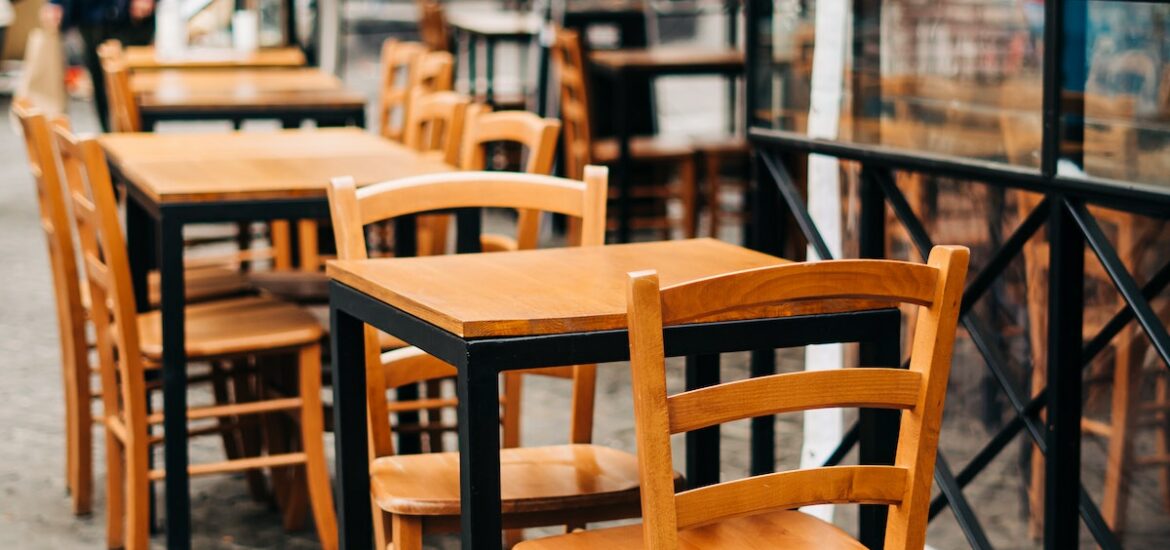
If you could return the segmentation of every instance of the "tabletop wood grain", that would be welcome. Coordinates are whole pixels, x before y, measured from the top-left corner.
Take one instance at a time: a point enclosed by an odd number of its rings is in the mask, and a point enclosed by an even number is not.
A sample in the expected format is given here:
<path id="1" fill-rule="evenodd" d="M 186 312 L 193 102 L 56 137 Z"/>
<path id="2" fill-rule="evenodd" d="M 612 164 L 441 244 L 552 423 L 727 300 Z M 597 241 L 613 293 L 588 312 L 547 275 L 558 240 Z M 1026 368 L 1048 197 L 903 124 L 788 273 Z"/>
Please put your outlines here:
<path id="1" fill-rule="evenodd" d="M 159 203 L 322 197 L 331 178 L 350 175 L 361 185 L 404 177 L 455 170 L 451 166 L 379 137 L 354 128 L 202 134 L 170 134 L 134 133 L 102 135 L 99 140 L 112 165 L 129 181 Z"/>
<path id="2" fill-rule="evenodd" d="M 135 94 L 150 93 L 162 96 L 175 93 L 210 92 L 226 89 L 250 89 L 258 92 L 339 90 L 343 88 L 341 80 L 334 75 L 312 68 L 277 68 L 265 70 L 233 69 L 210 69 L 195 71 L 176 69 L 142 72 L 132 75 L 131 86 Z"/>
<path id="3" fill-rule="evenodd" d="M 656 268 L 664 286 L 705 276 L 787 262 L 782 259 L 712 239 L 689 240 L 495 253 L 328 262 L 327 274 L 334 279 L 455 334 L 468 338 L 533 335 L 618 329 L 625 328 L 627 272 Z"/>
<path id="4" fill-rule="evenodd" d="M 298 67 L 306 65 L 306 58 L 299 48 L 292 47 L 263 48 L 247 55 L 241 55 L 229 48 L 191 48 L 180 57 L 159 59 L 153 46 L 131 46 L 125 48 L 125 57 L 128 68 L 132 71 L 166 69 L 196 69 Z"/>

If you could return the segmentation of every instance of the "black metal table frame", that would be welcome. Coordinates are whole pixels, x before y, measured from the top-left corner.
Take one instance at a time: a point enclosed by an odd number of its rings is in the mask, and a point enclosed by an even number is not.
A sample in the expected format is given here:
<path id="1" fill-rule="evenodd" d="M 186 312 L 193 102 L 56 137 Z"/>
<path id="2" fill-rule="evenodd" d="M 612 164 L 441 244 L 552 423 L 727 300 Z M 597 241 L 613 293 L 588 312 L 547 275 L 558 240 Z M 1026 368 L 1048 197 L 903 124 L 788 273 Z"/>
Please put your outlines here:
<path id="1" fill-rule="evenodd" d="M 327 218 L 329 214 L 326 198 L 256 200 L 225 202 L 159 204 L 126 179 L 112 166 L 116 180 L 124 182 L 128 197 L 126 211 L 127 244 L 136 299 L 140 310 L 148 309 L 147 271 L 154 266 L 159 269 L 161 298 L 163 409 L 165 488 L 166 533 L 167 549 L 183 550 L 191 548 L 190 493 L 188 469 L 187 381 L 185 345 L 184 244 L 182 230 L 185 225 L 195 223 L 244 222 L 280 219 Z"/>
<path id="2" fill-rule="evenodd" d="M 473 99 L 477 97 L 478 63 L 479 41 L 484 43 L 484 58 L 485 81 L 484 96 L 487 104 L 495 107 L 495 45 L 499 42 L 514 42 L 526 47 L 533 39 L 538 37 L 540 33 L 507 33 L 503 34 L 479 32 L 473 29 L 453 25 L 451 26 L 466 38 L 467 48 L 468 92 Z M 546 109 L 548 74 L 548 45 L 542 43 L 538 49 L 538 78 L 536 84 L 536 113 L 544 117 Z M 526 63 L 522 63 L 522 71 L 527 69 Z M 526 81 L 523 90 L 527 92 Z"/>
<path id="3" fill-rule="evenodd" d="M 359 106 L 313 106 L 294 107 L 274 106 L 235 106 L 210 109 L 198 108 L 174 108 L 170 107 L 163 109 L 144 108 L 140 110 L 140 119 L 143 131 L 151 132 L 159 122 L 174 121 L 230 121 L 235 129 L 239 129 L 245 120 L 278 120 L 285 129 L 299 128 L 305 120 L 314 120 L 320 127 L 333 126 L 352 126 L 365 127 L 365 104 Z"/>
<path id="4" fill-rule="evenodd" d="M 653 79 L 670 76 L 707 75 L 725 76 L 732 80 L 743 75 L 743 67 L 736 67 L 725 65 L 706 65 L 698 64 L 686 66 L 660 67 L 611 67 L 603 65 L 591 64 L 592 71 L 611 78 L 615 87 L 612 95 L 613 105 L 611 111 L 613 118 L 612 122 L 619 149 L 619 155 L 614 170 L 611 174 L 611 182 L 616 180 L 618 189 L 617 206 L 618 226 L 617 241 L 624 243 L 630 241 L 631 233 L 630 217 L 631 211 L 630 199 L 631 183 L 630 173 L 632 161 L 630 143 L 632 137 L 629 123 L 628 84 L 634 75 L 647 77 Z"/>
<path id="5" fill-rule="evenodd" d="M 1011 405 L 1015 415 L 953 478 L 953 488 L 940 484 L 943 493 L 931 503 L 931 519 L 949 505 L 972 548 L 992 548 L 977 517 L 961 498 L 961 491 L 1024 429 L 1045 458 L 1044 542 L 1046 550 L 1073 548 L 1079 544 L 1079 515 L 1099 546 L 1108 550 L 1122 548 L 1081 483 L 1082 371 L 1130 321 L 1136 319 L 1164 364 L 1170 367 L 1170 335 L 1148 302 L 1170 283 L 1170 264 L 1161 267 L 1144 285 L 1138 285 L 1086 205 L 1093 204 L 1159 218 L 1170 217 L 1170 194 L 1130 183 L 1093 177 L 1077 178 L 1058 175 L 1056 167 L 1060 153 L 1062 60 L 1065 56 L 1064 9 L 1072 0 L 1045 1 L 1043 101 L 1043 140 L 1040 171 L 993 162 L 813 138 L 792 132 L 749 127 L 749 138 L 757 148 L 755 197 L 750 222 L 755 249 L 782 254 L 786 225 L 777 213 L 786 211 L 821 259 L 832 256 L 783 160 L 792 155 L 821 154 L 861 164 L 860 256 L 874 258 L 885 257 L 885 205 L 889 205 L 918 250 L 925 257 L 933 243 L 924 226 L 894 182 L 895 170 L 962 179 L 991 186 L 1039 192 L 1046 196 L 1003 243 L 980 272 L 970 280 L 963 296 L 961 322 L 981 355 L 990 374 Z M 1046 226 L 1050 242 L 1048 283 L 1047 388 L 1031 398 L 1015 390 L 993 332 L 972 309 L 1039 229 Z M 1084 247 L 1088 243 L 1126 303 L 1088 342 L 1083 340 Z M 759 29 L 748 25 L 748 68 L 754 67 Z M 748 17 L 767 13 L 767 2 L 755 0 L 748 3 Z M 1042 421 L 1038 414 L 1047 407 L 1048 413 Z M 748 86 L 750 112 L 753 90 Z M 1067 48 L 1073 55 L 1084 48 Z M 939 466 L 946 466 L 940 451 Z"/>
<path id="6" fill-rule="evenodd" d="M 367 548 L 371 543 L 365 397 L 365 377 L 362 329 L 365 323 L 393 335 L 457 367 L 457 383 L 459 439 L 462 503 L 462 548 L 499 548 L 501 534 L 498 405 L 498 374 L 506 370 L 628 360 L 628 335 L 625 329 L 550 335 L 465 339 L 337 281 L 330 282 L 331 333 L 334 368 L 335 438 L 341 548 Z M 900 360 L 900 312 L 895 309 L 669 327 L 664 334 L 667 356 L 686 356 L 686 387 L 701 387 L 719 383 L 719 352 L 763 350 L 823 343 L 862 342 L 862 365 L 896 367 Z M 837 464 L 855 443 L 861 442 L 862 463 L 892 463 L 898 428 L 898 411 L 865 411 L 826 463 Z M 708 485 L 719 481 L 719 429 L 715 427 L 686 434 L 686 474 L 691 486 Z M 774 418 L 752 419 L 752 475 L 774 470 Z M 862 512 L 862 536 L 872 548 L 880 548 L 884 535 L 885 506 L 865 506 Z M 752 376 L 768 374 L 753 367 Z"/>

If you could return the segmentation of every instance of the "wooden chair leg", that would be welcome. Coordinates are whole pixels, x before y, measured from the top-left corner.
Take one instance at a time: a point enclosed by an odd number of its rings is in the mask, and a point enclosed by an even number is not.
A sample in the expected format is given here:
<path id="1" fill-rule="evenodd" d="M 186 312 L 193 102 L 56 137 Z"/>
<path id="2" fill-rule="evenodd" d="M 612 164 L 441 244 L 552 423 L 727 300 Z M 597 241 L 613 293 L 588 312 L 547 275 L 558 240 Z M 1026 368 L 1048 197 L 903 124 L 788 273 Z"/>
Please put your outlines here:
<path id="1" fill-rule="evenodd" d="M 292 244 L 290 223 L 286 220 L 275 220 L 270 223 L 270 242 L 273 252 L 273 268 L 280 270 L 287 270 L 292 268 Z"/>
<path id="2" fill-rule="evenodd" d="M 1119 336 L 1122 343 L 1116 350 L 1111 405 L 1111 432 L 1109 438 L 1105 477 L 1105 484 L 1101 510 L 1103 518 L 1113 531 L 1118 534 L 1125 528 L 1129 484 L 1126 476 L 1131 465 L 1132 445 L 1131 435 L 1137 406 L 1140 402 L 1139 385 L 1141 367 L 1139 358 L 1141 354 L 1136 352 L 1137 343 L 1132 329 L 1126 329 Z"/>
<path id="3" fill-rule="evenodd" d="M 444 431 L 439 427 L 442 422 L 442 409 L 430 409 L 426 411 L 426 419 L 428 426 L 435 428 L 426 430 L 428 451 L 432 453 L 443 452 L 444 449 L 443 440 Z M 427 398 L 434 399 L 442 398 L 442 379 L 430 380 L 425 383 L 425 393 Z"/>
<path id="4" fill-rule="evenodd" d="M 92 398 L 89 369 L 88 365 L 82 365 L 75 374 L 71 389 L 66 390 L 73 395 L 66 396 L 67 405 L 66 420 L 67 454 L 67 485 L 72 498 L 73 513 L 77 516 L 89 515 L 92 511 L 93 479 L 93 431 Z"/>
<path id="5" fill-rule="evenodd" d="M 387 514 L 371 500 L 372 515 L 374 526 L 375 550 L 388 550 L 393 537 L 392 531 L 391 518 L 389 514 Z"/>
<path id="6" fill-rule="evenodd" d="M 422 523 L 421 518 L 416 517 L 399 515 L 392 515 L 393 543 L 393 550 L 422 550 Z"/>
<path id="7" fill-rule="evenodd" d="M 695 161 L 692 157 L 679 163 L 679 194 L 683 208 L 682 225 L 684 238 L 694 238 L 696 229 L 696 203 L 697 185 Z"/>
<path id="8" fill-rule="evenodd" d="M 126 474 L 126 550 L 148 550 L 151 520 L 149 496 L 150 490 L 148 454 L 149 450 L 146 442 L 136 445 L 132 442 L 125 452 Z"/>
<path id="9" fill-rule="evenodd" d="M 105 439 L 106 457 L 106 494 L 107 548 L 123 548 L 125 544 L 125 467 L 123 443 L 107 430 Z"/>
<path id="10" fill-rule="evenodd" d="M 260 456 L 263 433 L 259 420 L 255 415 L 244 415 L 236 418 L 238 429 L 237 435 L 243 456 L 248 457 Z M 239 361 L 231 373 L 231 388 L 237 402 L 248 402 L 260 399 L 253 387 L 252 378 L 244 361 Z M 250 470 L 245 473 L 251 495 L 256 502 L 263 502 L 268 500 L 270 496 L 262 471 L 256 470 Z"/>
<path id="11" fill-rule="evenodd" d="M 225 454 L 228 459 L 237 459 L 246 456 L 243 451 L 241 433 L 234 427 L 239 425 L 240 417 L 224 417 L 217 418 Z M 233 398 L 229 391 L 229 381 L 234 371 L 238 369 L 238 364 L 230 372 L 221 362 L 213 361 L 211 365 L 211 384 L 216 405 L 222 405 L 232 402 Z M 261 501 L 266 492 L 262 474 L 256 470 L 245 471 L 245 478 L 249 486 L 249 490 L 254 500 Z"/>
<path id="12" fill-rule="evenodd" d="M 1046 355 L 1045 340 L 1047 332 L 1047 323 L 1046 300 L 1042 293 L 1044 286 L 1038 283 L 1045 280 L 1047 269 L 1042 266 L 1036 253 L 1025 245 L 1027 293 L 1027 303 L 1032 361 L 1032 383 L 1031 394 L 1035 395 L 1045 388 L 1047 382 L 1045 369 L 1046 363 Z M 1030 465 L 1031 474 L 1028 489 L 1029 516 L 1028 521 L 1029 536 L 1034 540 L 1039 540 L 1043 533 L 1044 497 L 1044 481 L 1045 463 L 1043 454 L 1033 445 L 1031 450 Z M 1043 411 L 1039 418 L 1043 419 Z"/>
<path id="13" fill-rule="evenodd" d="M 317 345 L 302 347 L 299 354 L 299 383 L 302 402 L 300 427 L 302 443 L 306 458 L 305 468 L 312 511 L 321 545 L 326 550 L 337 550 L 337 525 L 334 513 L 333 497 L 324 447 L 324 432 L 323 405 L 321 399 L 321 380 L 320 349 Z"/>
<path id="14" fill-rule="evenodd" d="M 308 219 L 302 219 L 297 222 L 299 258 L 300 263 L 299 270 L 306 272 L 315 272 L 319 270 L 320 265 L 318 235 L 318 224 L 316 220 Z"/>
<path id="15" fill-rule="evenodd" d="M 718 238 L 721 224 L 721 211 L 720 204 L 721 182 L 720 174 L 721 170 L 721 162 L 717 155 L 709 154 L 704 156 L 705 168 L 705 177 L 707 188 L 707 200 L 706 208 L 708 212 L 709 228 L 709 235 L 713 238 Z"/>
<path id="16" fill-rule="evenodd" d="M 1155 415 L 1155 451 L 1159 457 L 1170 455 L 1170 416 L 1165 409 L 1160 406 Z M 1164 510 L 1170 514 L 1170 462 L 1158 467 L 1161 498 Z M 1170 391 L 1168 391 L 1170 384 L 1167 374 L 1163 372 L 1157 372 L 1155 385 L 1155 402 L 1160 405 L 1170 402 Z"/>
<path id="17" fill-rule="evenodd" d="M 503 435 L 501 444 L 505 448 L 518 448 L 521 443 L 521 423 L 523 374 L 515 372 L 505 372 L 504 377 Z"/>

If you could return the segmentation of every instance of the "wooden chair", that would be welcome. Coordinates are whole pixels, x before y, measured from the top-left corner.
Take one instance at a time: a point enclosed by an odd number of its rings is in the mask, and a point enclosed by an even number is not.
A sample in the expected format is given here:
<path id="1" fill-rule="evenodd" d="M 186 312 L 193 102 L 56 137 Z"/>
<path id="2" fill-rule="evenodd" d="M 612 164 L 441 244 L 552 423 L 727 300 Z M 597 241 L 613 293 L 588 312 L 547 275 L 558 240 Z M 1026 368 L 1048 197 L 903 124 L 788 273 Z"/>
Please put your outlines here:
<path id="1" fill-rule="evenodd" d="M 124 53 L 121 43 L 116 40 L 108 40 L 100 44 L 97 51 L 104 76 L 106 91 L 109 101 L 109 122 L 112 132 L 137 132 L 142 131 L 141 119 L 131 84 L 129 71 L 124 59 Z"/>
<path id="2" fill-rule="evenodd" d="M 573 379 L 570 445 L 533 448 L 507 448 L 502 451 L 504 524 L 508 529 L 560 524 L 579 526 L 587 522 L 630 517 L 637 514 L 636 460 L 632 455 L 591 445 L 595 366 L 588 365 L 531 371 Z M 336 179 L 328 190 L 340 255 L 354 260 L 366 257 L 363 225 L 405 215 L 441 209 L 481 207 L 531 209 L 565 214 L 583 220 L 581 246 L 603 245 L 606 174 L 603 168 L 589 167 L 584 182 L 537 175 L 496 172 L 465 172 L 408 178 L 356 189 L 352 178 Z M 419 550 L 423 532 L 457 531 L 460 511 L 458 453 L 448 453 L 394 456 L 388 414 L 420 406 L 385 401 L 386 389 L 454 375 L 454 368 L 411 347 L 378 357 L 375 331 L 367 326 L 367 403 L 370 422 L 372 494 L 375 506 L 378 549 L 384 549 L 392 541 L 394 550 Z M 454 402 L 446 399 L 436 405 L 449 406 Z"/>
<path id="3" fill-rule="evenodd" d="M 1138 327 L 1129 323 L 1118 335 L 1111 346 L 1112 375 L 1090 377 L 1091 385 L 1107 380 L 1112 383 L 1109 420 L 1082 418 L 1082 431 L 1107 439 L 1105 482 L 1102 501 L 1102 515 L 1112 530 L 1119 534 L 1124 528 L 1128 505 L 1129 472 L 1138 467 L 1158 467 L 1163 507 L 1170 512 L 1170 389 L 1170 378 L 1160 366 L 1150 373 L 1143 367 L 1147 340 Z M 1047 387 L 1047 298 L 1046 293 L 1049 262 L 1048 243 L 1042 231 L 1025 245 L 1023 252 L 1032 361 L 1032 392 L 1036 393 Z M 1093 216 L 1116 228 L 1116 248 L 1124 264 L 1132 269 L 1139 265 L 1141 253 L 1154 244 L 1164 225 L 1131 214 L 1090 206 Z M 1005 114 L 1000 122 L 1010 163 L 1038 168 L 1042 132 L 1040 116 L 1025 118 Z M 1044 456 L 1033 447 L 1029 491 L 1029 530 L 1033 537 L 1040 537 L 1043 527 L 1044 485 Z M 1087 338 L 1096 335 L 1108 318 L 1125 303 L 1119 297 L 1106 307 L 1085 312 L 1085 331 Z M 1147 424 L 1155 429 L 1155 454 L 1148 456 L 1136 456 L 1133 443 L 1136 429 Z M 1086 250 L 1086 275 L 1111 288 L 1111 280 L 1093 254 Z M 1042 196 L 1019 191 L 1016 198 L 1019 215 L 1025 217 L 1040 203 Z M 1143 401 L 1141 389 L 1150 375 L 1155 378 L 1154 401 Z M 1164 319 L 1170 312 L 1164 310 L 1159 312 Z M 1089 396 L 1096 392 L 1090 387 Z"/>
<path id="4" fill-rule="evenodd" d="M 37 186 L 42 227 L 46 234 L 56 302 L 64 379 L 67 487 L 72 496 L 74 514 L 87 515 L 91 510 L 92 480 L 92 436 L 90 426 L 95 422 L 89 405 L 99 392 L 92 385 L 91 376 L 93 372 L 88 357 L 89 343 L 85 335 L 89 317 L 90 299 L 76 262 L 74 241 L 52 141 L 52 132 L 49 123 L 32 102 L 18 97 L 13 103 L 13 111 L 20 122 L 26 143 L 30 168 Z M 250 290 L 247 280 L 240 274 L 212 266 L 190 266 L 185 275 L 187 300 L 192 303 L 245 294 Z M 148 275 L 148 298 L 152 306 L 159 304 L 159 289 L 157 271 Z M 59 126 L 68 127 L 67 119 L 61 118 L 53 122 Z"/>
<path id="5" fill-rule="evenodd" d="M 520 145 L 527 156 L 524 166 L 525 173 L 551 175 L 561 123 L 556 119 L 542 118 L 533 113 L 521 111 L 490 112 L 490 107 L 476 103 L 468 108 L 465 122 L 460 167 L 464 170 L 487 170 L 487 149 L 489 145 L 507 143 Z M 537 248 L 540 211 L 522 210 L 518 214 L 516 239 L 498 234 L 486 234 L 481 237 L 482 251 L 487 252 Z"/>
<path id="6" fill-rule="evenodd" d="M 76 138 L 68 129 L 58 127 L 55 140 L 70 193 L 88 283 L 101 372 L 107 459 L 107 546 L 140 549 L 148 548 L 149 483 L 165 478 L 165 471 L 149 469 L 150 446 L 163 440 L 148 429 L 162 422 L 162 414 L 147 414 L 145 369 L 158 367 L 162 355 L 160 315 L 156 312 L 137 314 L 126 248 L 118 222 L 116 203 L 106 161 L 96 140 Z M 337 538 L 328 470 L 324 452 L 322 406 L 320 399 L 320 326 L 312 316 L 296 307 L 257 296 L 190 306 L 186 312 L 186 351 L 189 361 L 212 361 L 245 357 L 297 356 L 300 393 L 295 397 L 192 408 L 188 410 L 189 421 L 207 421 L 225 417 L 283 413 L 299 415 L 303 451 L 190 466 L 190 475 L 201 475 L 304 465 L 317 530 L 324 548 L 335 548 Z M 194 427 L 193 435 L 205 431 Z"/>
<path id="7" fill-rule="evenodd" d="M 935 247 L 927 265 L 895 261 L 845 260 L 772 266 L 693 281 L 661 289 L 655 271 L 631 272 L 627 295 L 643 523 L 532 541 L 516 547 L 523 550 L 604 548 L 701 549 L 717 548 L 860 549 L 866 548 L 837 527 L 794 509 L 802 506 L 827 503 L 890 504 L 884 545 L 889 550 L 920 549 L 924 547 L 934 465 L 960 301 L 968 262 L 968 250 L 961 247 Z M 867 368 L 797 372 L 741 380 L 668 396 L 664 369 L 663 326 L 773 317 L 796 303 L 860 299 L 920 306 L 909 369 Z M 896 457 L 892 466 L 835 466 L 773 473 L 676 493 L 672 483 L 671 435 L 742 419 L 785 412 L 855 406 L 903 410 Z"/>
<path id="8" fill-rule="evenodd" d="M 655 229 L 668 233 L 675 224 L 686 237 L 693 237 L 695 230 L 695 197 L 696 193 L 695 152 L 689 143 L 680 143 L 656 137 L 631 137 L 630 143 L 631 157 L 634 165 L 672 166 L 678 169 L 679 183 L 673 188 L 657 185 L 630 185 L 631 201 L 649 207 L 649 211 L 639 215 L 637 206 L 630 222 L 632 229 Z M 572 178 L 581 177 L 583 167 L 588 164 L 615 164 L 620 156 L 619 144 L 613 139 L 595 140 L 591 129 L 590 98 L 580 36 L 574 30 L 558 29 L 552 50 L 554 62 L 558 69 L 561 83 L 561 113 L 564 130 L 564 158 L 566 174 Z M 682 218 L 672 225 L 666 215 L 664 202 L 671 198 L 678 199 L 682 204 Z M 611 188 L 610 197 L 616 199 L 616 190 Z"/>
<path id="9" fill-rule="evenodd" d="M 451 91 L 428 93 L 416 87 L 412 92 L 411 107 L 408 113 L 404 137 L 404 145 L 454 166 L 458 166 L 461 147 L 465 113 L 471 102 L 467 96 Z M 450 224 L 451 216 L 443 214 L 431 214 L 418 217 L 418 254 L 423 255 L 442 254 L 447 245 L 447 228 Z"/>
<path id="10" fill-rule="evenodd" d="M 427 50 L 423 44 L 412 42 L 402 42 L 392 38 L 384 40 L 381 52 L 381 68 L 382 72 L 378 108 L 378 119 L 381 136 L 394 141 L 402 142 L 405 113 L 409 110 L 410 91 L 412 74 L 416 69 L 419 57 L 425 54 Z"/>
<path id="11" fill-rule="evenodd" d="M 449 51 L 451 47 L 450 35 L 442 5 L 436 0 L 416 0 L 419 11 L 419 34 L 422 42 L 430 49 L 434 51 Z"/>

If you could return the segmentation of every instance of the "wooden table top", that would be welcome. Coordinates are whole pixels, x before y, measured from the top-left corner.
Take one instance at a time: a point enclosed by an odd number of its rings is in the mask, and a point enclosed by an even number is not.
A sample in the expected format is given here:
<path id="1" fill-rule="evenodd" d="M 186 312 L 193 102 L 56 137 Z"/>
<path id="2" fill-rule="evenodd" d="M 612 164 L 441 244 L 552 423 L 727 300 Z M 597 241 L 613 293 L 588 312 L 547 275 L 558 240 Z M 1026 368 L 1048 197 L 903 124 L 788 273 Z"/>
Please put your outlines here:
<path id="1" fill-rule="evenodd" d="M 674 72 L 683 73 L 728 72 L 742 71 L 745 63 L 744 53 L 734 49 L 706 49 L 689 46 L 684 47 L 667 46 L 661 47 L 593 51 L 589 54 L 590 60 L 597 67 L 610 71 Z"/>
<path id="2" fill-rule="evenodd" d="M 260 93 L 295 91 L 315 91 L 338 90 L 343 88 L 341 80 L 334 75 L 312 68 L 276 68 L 267 70 L 227 69 L 210 69 L 195 71 L 168 69 L 138 73 L 131 76 L 132 89 L 136 94 L 151 93 L 160 96 L 182 94 L 216 92 L 228 89 L 245 91 L 250 89 Z"/>
<path id="3" fill-rule="evenodd" d="M 533 13 L 508 11 L 452 9 L 447 15 L 447 21 L 451 26 L 477 35 L 490 36 L 530 37 L 539 33 L 542 25 L 542 18 L 538 15 Z"/>
<path id="4" fill-rule="evenodd" d="M 457 335 L 467 338 L 536 335 L 619 329 L 626 327 L 626 294 L 627 272 L 656 268 L 663 286 L 710 275 L 788 262 L 775 257 L 712 239 L 696 239 L 591 247 L 548 249 L 528 251 L 328 262 L 327 273 L 333 279 Z"/>
<path id="5" fill-rule="evenodd" d="M 237 69 L 208 72 L 169 71 L 156 75 L 135 76 L 134 84 L 140 109 L 147 111 L 185 110 L 202 109 L 210 110 L 243 107 L 256 108 L 271 107 L 275 109 L 302 106 L 329 106 L 348 107 L 365 106 L 366 96 L 344 88 L 336 77 L 315 69 Z"/>
<path id="6" fill-rule="evenodd" d="M 299 48 L 291 47 L 263 48 L 247 55 L 241 55 L 229 48 L 189 48 L 181 57 L 158 59 L 154 46 L 132 46 L 125 48 L 125 57 L 129 70 L 187 69 L 260 68 L 283 67 L 300 67 L 306 65 L 306 58 Z"/>
<path id="7" fill-rule="evenodd" d="M 455 170 L 441 161 L 422 156 L 402 145 L 355 128 L 337 128 L 312 131 L 290 130 L 285 131 L 196 134 L 123 133 L 102 135 L 99 140 L 111 163 L 127 179 L 159 204 L 170 203 L 325 197 L 328 181 L 337 176 L 353 176 L 360 185 L 417 175 Z"/>

